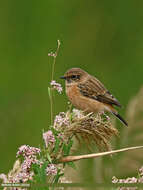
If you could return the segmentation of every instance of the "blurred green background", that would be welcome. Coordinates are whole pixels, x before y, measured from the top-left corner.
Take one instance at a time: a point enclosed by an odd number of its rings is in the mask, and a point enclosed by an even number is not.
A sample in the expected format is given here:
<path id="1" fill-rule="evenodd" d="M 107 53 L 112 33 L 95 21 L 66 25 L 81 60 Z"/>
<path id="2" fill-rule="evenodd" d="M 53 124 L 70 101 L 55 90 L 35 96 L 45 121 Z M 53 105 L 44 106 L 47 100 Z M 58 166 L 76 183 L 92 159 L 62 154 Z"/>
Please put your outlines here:
<path id="1" fill-rule="evenodd" d="M 0 148 L 1 152 L 0 161 L 0 173 L 9 171 L 14 163 L 17 150 L 20 145 L 27 144 L 38 147 L 41 141 L 42 128 L 46 129 L 50 122 L 50 108 L 47 89 L 50 81 L 51 76 L 52 58 L 48 57 L 48 53 L 55 50 L 57 46 L 57 39 L 61 41 L 60 51 L 56 61 L 55 76 L 55 80 L 64 84 L 59 78 L 67 69 L 74 67 L 79 67 L 98 77 L 105 85 L 120 101 L 124 105 L 124 109 L 119 112 L 125 117 L 125 112 L 128 102 L 138 91 L 143 83 L 143 10 L 143 0 L 128 0 L 124 1 L 106 0 L 93 0 L 89 1 L 77 0 L 68 1 L 62 0 L 25 1 L 11 0 L 0 1 L 0 63 L 1 67 L 0 82 Z M 82 178 L 85 180 L 95 180 L 93 165 L 96 172 L 102 173 L 98 163 L 102 160 L 98 160 L 96 164 L 91 161 L 81 161 L 84 166 L 82 171 L 89 169 L 89 174 Z M 56 95 L 54 103 L 55 114 L 61 111 L 65 111 L 67 107 L 67 97 L 65 95 Z M 121 168 L 116 168 L 116 175 L 124 176 Z M 111 167 L 116 165 L 115 160 L 105 157 L 102 162 L 109 159 L 109 163 L 115 163 Z M 122 136 L 114 148 L 120 147 Z M 120 124 L 119 130 L 129 130 L 123 128 Z M 108 173 L 105 175 L 111 178 Z"/>

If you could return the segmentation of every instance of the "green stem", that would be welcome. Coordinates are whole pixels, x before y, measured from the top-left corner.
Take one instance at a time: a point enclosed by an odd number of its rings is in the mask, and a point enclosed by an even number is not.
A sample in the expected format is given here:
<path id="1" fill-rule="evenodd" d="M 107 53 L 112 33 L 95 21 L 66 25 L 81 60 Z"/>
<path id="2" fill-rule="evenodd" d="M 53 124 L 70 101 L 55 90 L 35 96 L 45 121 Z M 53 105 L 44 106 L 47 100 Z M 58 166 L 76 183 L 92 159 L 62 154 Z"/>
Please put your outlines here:
<path id="1" fill-rule="evenodd" d="M 51 126 L 53 123 L 53 101 L 52 92 L 52 88 L 51 90 L 50 99 L 50 103 L 51 107 L 50 105 L 51 109 L 50 112 L 51 110 Z"/>
<path id="2" fill-rule="evenodd" d="M 55 51 L 54 57 L 52 69 L 51 81 L 53 81 L 54 77 L 54 73 L 56 61 L 56 58 L 58 54 L 60 45 L 60 41 L 58 39 L 58 42 L 57 40 L 58 44 L 56 52 Z M 51 91 L 50 98 L 51 112 L 51 126 L 53 123 L 53 99 L 52 88 Z"/>
<path id="3" fill-rule="evenodd" d="M 54 72 L 56 60 L 56 58 L 58 54 L 60 45 L 60 41 L 58 39 L 58 44 L 57 49 L 55 53 L 54 58 L 52 70 L 52 75 L 51 80 L 55 79 L 54 78 Z"/>

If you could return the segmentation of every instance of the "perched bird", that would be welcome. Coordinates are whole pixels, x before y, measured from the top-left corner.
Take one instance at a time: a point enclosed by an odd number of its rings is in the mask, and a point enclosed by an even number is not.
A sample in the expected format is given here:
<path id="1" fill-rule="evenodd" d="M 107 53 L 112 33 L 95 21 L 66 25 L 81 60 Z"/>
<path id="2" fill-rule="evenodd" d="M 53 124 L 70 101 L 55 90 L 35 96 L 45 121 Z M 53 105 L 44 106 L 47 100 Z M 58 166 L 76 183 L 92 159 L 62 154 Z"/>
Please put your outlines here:
<path id="1" fill-rule="evenodd" d="M 123 124 L 127 126 L 128 125 L 126 121 L 119 115 L 117 111 L 113 106 L 116 106 L 121 107 L 121 105 L 117 99 L 110 93 L 98 79 L 93 76 L 92 76 L 83 70 L 79 68 L 70 68 L 61 78 L 61 79 L 65 79 L 66 83 L 66 93 L 69 99 L 73 105 L 77 108 L 86 112 L 95 112 L 93 113 L 106 111 L 110 112 L 116 116 Z"/>

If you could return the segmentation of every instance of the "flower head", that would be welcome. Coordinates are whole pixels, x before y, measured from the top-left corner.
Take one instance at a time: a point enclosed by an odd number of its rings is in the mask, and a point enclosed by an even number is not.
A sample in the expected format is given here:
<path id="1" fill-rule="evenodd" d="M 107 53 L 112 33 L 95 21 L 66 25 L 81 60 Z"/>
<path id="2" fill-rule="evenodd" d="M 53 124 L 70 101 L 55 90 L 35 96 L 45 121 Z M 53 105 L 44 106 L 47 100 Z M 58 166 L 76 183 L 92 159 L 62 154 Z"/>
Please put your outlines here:
<path id="1" fill-rule="evenodd" d="M 41 165 L 41 163 L 37 158 L 37 154 L 40 154 L 41 150 L 39 148 L 28 146 L 30 145 L 21 145 L 23 146 L 19 147 L 16 157 L 20 156 L 20 155 L 24 157 L 24 159 L 22 163 L 19 161 L 19 159 L 16 161 L 12 171 L 8 173 L 8 182 L 13 183 L 25 182 L 32 179 L 32 177 L 34 174 L 30 169 L 32 165 L 32 164 L 36 164 Z M 14 172 L 15 170 L 16 172 L 16 173 Z"/>
<path id="2" fill-rule="evenodd" d="M 54 143 L 55 142 L 55 138 L 52 131 L 50 130 L 44 133 L 43 134 L 43 138 L 45 142 L 46 146 L 47 147 L 50 143 Z"/>
<path id="3" fill-rule="evenodd" d="M 7 183 L 8 181 L 7 176 L 6 175 L 2 173 L 1 175 L 0 173 L 0 179 L 4 182 L 2 183 Z"/>
<path id="4" fill-rule="evenodd" d="M 46 174 L 49 175 L 56 175 L 57 173 L 57 169 L 54 164 L 48 164 L 47 168 L 46 169 Z"/>
<path id="5" fill-rule="evenodd" d="M 51 52 L 47 54 L 49 55 L 48 56 L 54 57 L 55 58 L 57 56 L 56 53 Z"/>
<path id="6" fill-rule="evenodd" d="M 54 121 L 54 127 L 58 127 L 56 126 L 61 127 L 62 125 L 67 126 L 68 126 L 70 122 L 69 119 L 69 118 L 65 112 L 60 112 L 58 116 L 57 114 Z"/>
<path id="7" fill-rule="evenodd" d="M 60 83 L 58 83 L 54 80 L 53 79 L 50 83 L 51 86 L 55 89 L 61 94 L 61 93 L 63 89 Z"/>
<path id="8" fill-rule="evenodd" d="M 19 149 L 17 153 L 17 158 L 20 154 L 21 155 L 25 157 L 32 156 L 40 153 L 42 151 L 40 149 L 35 147 L 31 147 L 28 145 L 21 145 L 23 146 L 19 147 Z"/>

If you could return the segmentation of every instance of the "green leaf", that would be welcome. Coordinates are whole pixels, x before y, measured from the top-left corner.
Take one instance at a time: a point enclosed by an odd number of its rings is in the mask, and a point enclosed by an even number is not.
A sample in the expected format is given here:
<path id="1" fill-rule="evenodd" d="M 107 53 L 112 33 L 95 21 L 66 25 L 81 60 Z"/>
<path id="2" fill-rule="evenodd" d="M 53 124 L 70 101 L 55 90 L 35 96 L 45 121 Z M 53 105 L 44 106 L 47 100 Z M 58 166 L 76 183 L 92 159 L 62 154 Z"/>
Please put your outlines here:
<path id="1" fill-rule="evenodd" d="M 41 180 L 43 183 L 43 184 L 46 183 L 46 177 L 47 179 L 46 175 L 46 171 L 45 170 L 49 163 L 50 162 L 44 162 L 44 163 L 41 168 L 40 174 Z"/>
<path id="2" fill-rule="evenodd" d="M 50 162 L 44 162 L 44 163 L 41 168 L 40 165 L 36 164 L 34 164 L 33 163 L 32 168 L 35 174 L 34 177 L 35 182 L 38 183 L 45 184 L 46 182 L 47 176 L 46 175 L 46 171 L 45 170 L 47 166 L 49 163 Z"/>
<path id="3" fill-rule="evenodd" d="M 54 183 L 58 183 L 60 177 L 64 175 L 64 173 L 59 173 L 61 172 L 61 168 L 60 170 L 59 168 L 57 174 L 54 179 Z"/>
<path id="4" fill-rule="evenodd" d="M 75 166 L 74 162 L 67 162 L 66 164 L 73 168 L 74 169 L 76 169 L 76 164 Z"/>
<path id="5" fill-rule="evenodd" d="M 49 162 L 52 163 L 52 160 L 48 152 L 46 153 L 48 154 L 46 154 Z"/>
<path id="6" fill-rule="evenodd" d="M 54 153 L 57 153 L 59 149 L 60 139 L 58 138 L 56 138 L 55 146 L 54 151 Z"/>
<path id="7" fill-rule="evenodd" d="M 73 113 L 70 113 L 69 118 L 70 122 L 72 122 L 73 118 Z"/>
<path id="8" fill-rule="evenodd" d="M 58 135 L 59 134 L 59 130 L 58 132 L 57 130 L 52 127 L 54 126 L 51 126 L 50 129 L 50 131 L 51 129 L 54 135 Z"/>
<path id="9" fill-rule="evenodd" d="M 65 144 L 63 144 L 63 148 L 64 156 L 67 156 L 67 145 Z"/>
<path id="10" fill-rule="evenodd" d="M 70 139 L 70 140 L 67 147 L 67 155 L 69 155 L 70 151 L 71 148 L 73 144 L 73 140 Z"/>
<path id="11" fill-rule="evenodd" d="M 48 94 L 50 98 L 51 96 L 51 89 L 52 88 L 48 87 Z"/>
<path id="12" fill-rule="evenodd" d="M 60 177 L 64 175 L 64 173 L 62 173 L 57 175 L 56 174 L 54 183 L 58 183 Z"/>
<path id="13" fill-rule="evenodd" d="M 32 169 L 36 175 L 37 173 L 38 175 L 38 173 L 40 166 L 36 164 L 32 164 Z"/>
<path id="14" fill-rule="evenodd" d="M 64 156 L 68 156 L 70 152 L 71 148 L 73 144 L 73 140 L 70 139 L 69 143 L 67 145 L 65 144 L 64 143 L 63 148 Z"/>
<path id="15" fill-rule="evenodd" d="M 35 174 L 34 177 L 35 182 L 37 183 L 41 183 L 41 173 L 40 175 L 41 172 L 40 171 L 41 169 L 39 165 L 37 164 L 32 164 L 32 168 Z"/>

